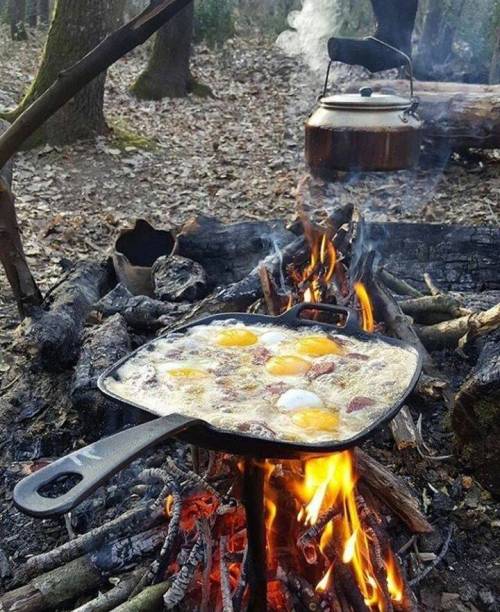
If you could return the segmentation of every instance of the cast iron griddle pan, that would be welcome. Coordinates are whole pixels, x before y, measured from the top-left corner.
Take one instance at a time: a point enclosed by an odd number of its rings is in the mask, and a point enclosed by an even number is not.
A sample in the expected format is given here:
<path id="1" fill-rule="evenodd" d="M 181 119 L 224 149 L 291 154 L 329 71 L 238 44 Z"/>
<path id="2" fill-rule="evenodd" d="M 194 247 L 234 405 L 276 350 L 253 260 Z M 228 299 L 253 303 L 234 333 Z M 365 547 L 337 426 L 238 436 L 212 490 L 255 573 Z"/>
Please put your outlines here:
<path id="1" fill-rule="evenodd" d="M 314 456 L 344 450 L 359 444 L 394 417 L 417 382 L 421 371 L 421 360 L 418 356 L 411 382 L 393 405 L 387 407 L 383 414 L 357 435 L 346 440 L 311 444 L 290 442 L 263 438 L 251 434 L 219 429 L 202 420 L 177 413 L 169 414 L 105 438 L 60 459 L 20 481 L 15 487 L 13 496 L 16 506 L 28 514 L 39 517 L 45 517 L 66 513 L 77 505 L 107 479 L 153 445 L 172 437 L 194 445 L 235 454 L 257 457 L 289 459 Z M 302 326 L 316 326 L 333 333 L 337 332 L 369 342 L 382 336 L 365 334 L 359 326 L 356 315 L 353 311 L 339 306 L 303 303 L 276 317 L 241 313 L 230 313 L 211 316 L 196 321 L 174 332 L 184 332 L 192 327 L 218 321 L 232 319 L 249 325 L 266 323 L 294 328 Z M 98 380 L 98 387 L 105 395 L 123 405 L 132 406 L 152 414 L 149 409 L 130 401 L 125 401 L 107 389 L 106 382 L 107 377 L 118 376 L 118 370 L 131 356 L 148 345 L 144 345 L 105 371 Z M 65 475 L 76 475 L 80 480 L 71 490 L 57 497 L 42 497 L 39 490 Z M 304 311 L 320 311 L 346 318 L 343 326 L 303 318 L 299 315 Z M 384 342 L 415 352 L 411 346 L 395 339 L 383 337 Z"/>

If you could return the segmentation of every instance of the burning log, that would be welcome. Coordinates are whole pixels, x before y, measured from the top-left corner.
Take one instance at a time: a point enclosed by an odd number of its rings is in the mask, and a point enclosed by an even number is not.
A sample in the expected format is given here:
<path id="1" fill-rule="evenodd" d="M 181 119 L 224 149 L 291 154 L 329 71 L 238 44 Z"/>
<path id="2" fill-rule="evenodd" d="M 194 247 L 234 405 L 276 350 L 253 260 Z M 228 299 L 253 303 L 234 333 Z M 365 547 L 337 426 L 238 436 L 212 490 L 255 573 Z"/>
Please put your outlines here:
<path id="1" fill-rule="evenodd" d="M 354 452 L 357 468 L 361 478 L 372 493 L 377 497 L 401 519 L 413 533 L 431 533 L 433 528 L 418 507 L 418 503 L 406 484 L 383 466 L 357 447 Z"/>
<path id="2" fill-rule="evenodd" d="M 172 609 L 182 601 L 189 586 L 193 578 L 195 572 L 204 555 L 203 548 L 203 541 L 200 534 L 198 535 L 187 560 L 182 566 L 180 570 L 173 579 L 171 585 L 163 596 L 163 600 L 166 610 Z"/>
<path id="3" fill-rule="evenodd" d="M 219 541 L 219 549 L 220 561 L 219 565 L 221 593 L 222 597 L 222 612 L 233 612 L 233 605 L 232 601 L 228 568 L 227 567 L 225 558 L 227 541 L 227 536 L 222 536 Z"/>
<path id="4" fill-rule="evenodd" d="M 21 344 L 26 351 L 39 359 L 42 366 L 48 370 L 60 370 L 75 362 L 79 352 L 81 343 L 83 326 L 93 305 L 97 302 L 110 281 L 109 270 L 105 263 L 83 262 L 75 265 L 64 280 L 54 287 L 51 293 L 46 296 L 45 303 L 49 308 L 39 311 L 23 322 L 24 333 Z"/>
<path id="5" fill-rule="evenodd" d="M 429 326 L 418 326 L 417 332 L 421 340 L 426 347 L 430 349 L 435 349 L 447 347 L 452 348 L 460 344 L 462 339 L 466 340 L 478 336 L 483 335 L 500 327 L 500 304 L 497 305 L 484 312 L 474 313 L 449 321 L 444 322 Z"/>

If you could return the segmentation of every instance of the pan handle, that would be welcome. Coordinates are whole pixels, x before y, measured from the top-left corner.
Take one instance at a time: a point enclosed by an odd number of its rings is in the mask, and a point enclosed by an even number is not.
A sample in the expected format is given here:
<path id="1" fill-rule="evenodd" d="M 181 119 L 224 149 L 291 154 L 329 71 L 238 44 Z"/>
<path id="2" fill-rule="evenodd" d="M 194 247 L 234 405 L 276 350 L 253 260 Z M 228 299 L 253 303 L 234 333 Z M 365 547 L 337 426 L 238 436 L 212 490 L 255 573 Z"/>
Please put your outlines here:
<path id="1" fill-rule="evenodd" d="M 130 428 L 89 445 L 57 460 L 20 481 L 14 489 L 13 496 L 15 505 L 24 512 L 35 517 L 44 518 L 68 512 L 94 491 L 100 484 L 131 462 L 145 450 L 152 446 L 193 426 L 205 422 L 178 414 L 171 414 L 135 427 Z M 42 496 L 39 492 L 41 488 L 55 481 L 63 475 L 77 475 L 81 480 L 65 494 L 52 498 Z"/>
<path id="2" fill-rule="evenodd" d="M 305 319 L 300 317 L 300 313 L 306 310 L 313 310 L 345 315 L 346 319 L 344 325 L 340 326 L 333 324 L 319 323 L 321 327 L 339 330 L 343 330 L 348 333 L 353 334 L 362 332 L 359 322 L 357 314 L 354 310 L 343 306 L 318 303 L 309 303 L 305 302 L 296 305 L 286 312 L 277 318 L 277 322 L 287 325 L 296 325 L 296 324 L 313 326 L 318 324 L 318 322 L 312 319 Z"/>

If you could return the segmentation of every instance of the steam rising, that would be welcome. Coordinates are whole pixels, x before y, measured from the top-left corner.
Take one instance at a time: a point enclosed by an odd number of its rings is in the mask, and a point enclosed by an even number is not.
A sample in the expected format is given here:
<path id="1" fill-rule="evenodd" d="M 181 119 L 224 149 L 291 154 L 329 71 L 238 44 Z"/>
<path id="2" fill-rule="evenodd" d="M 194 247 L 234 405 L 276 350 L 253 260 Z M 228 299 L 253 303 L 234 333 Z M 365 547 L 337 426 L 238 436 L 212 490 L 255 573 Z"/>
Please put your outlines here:
<path id="1" fill-rule="evenodd" d="M 301 55 L 305 61 L 314 72 L 321 72 L 325 70 L 328 61 L 327 40 L 338 32 L 341 22 L 341 13 L 338 0 L 304 0 L 301 11 L 292 11 L 288 17 L 288 23 L 291 29 L 281 33 L 276 42 L 279 48 L 290 55 Z"/>

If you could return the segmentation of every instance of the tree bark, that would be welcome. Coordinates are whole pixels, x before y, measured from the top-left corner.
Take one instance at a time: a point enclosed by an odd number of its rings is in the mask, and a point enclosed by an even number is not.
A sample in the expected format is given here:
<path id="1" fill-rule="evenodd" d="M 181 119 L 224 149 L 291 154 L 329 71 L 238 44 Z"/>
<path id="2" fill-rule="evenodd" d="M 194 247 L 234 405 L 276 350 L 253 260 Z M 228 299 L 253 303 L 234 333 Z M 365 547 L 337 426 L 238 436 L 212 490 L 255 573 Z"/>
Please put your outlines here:
<path id="1" fill-rule="evenodd" d="M 42 296 L 30 272 L 25 256 L 20 236 L 16 213 L 14 205 L 14 198 L 5 179 L 0 174 L 0 260 L 4 268 L 16 300 L 19 312 L 21 317 L 28 315 L 42 302 Z"/>
<path id="2" fill-rule="evenodd" d="M 182 97 L 187 95 L 191 78 L 189 66 L 193 31 L 194 2 L 191 2 L 170 21 L 163 26 L 156 34 L 152 51 L 146 68 L 138 78 L 130 90 L 139 98 L 157 100 L 166 97 Z"/>
<path id="3" fill-rule="evenodd" d="M 38 73 L 29 90 L 19 105 L 8 118 L 15 118 L 51 86 L 60 73 L 83 57 L 106 37 L 113 27 L 116 16 L 113 4 L 118 0 L 97 3 L 90 0 L 58 0 L 55 9 L 46 44 Z M 103 110 L 105 71 L 76 94 L 74 98 L 45 123 L 31 138 L 27 145 L 36 146 L 46 142 L 52 144 L 66 144 L 84 138 L 88 138 L 103 132 L 106 127 Z"/>
<path id="4" fill-rule="evenodd" d="M 38 21 L 38 0 L 28 0 L 27 9 L 27 22 L 30 28 L 36 28 Z"/>
<path id="5" fill-rule="evenodd" d="M 26 15 L 26 0 L 9 0 L 9 15 L 11 38 L 15 41 L 27 40 L 27 34 L 24 23 Z"/>

